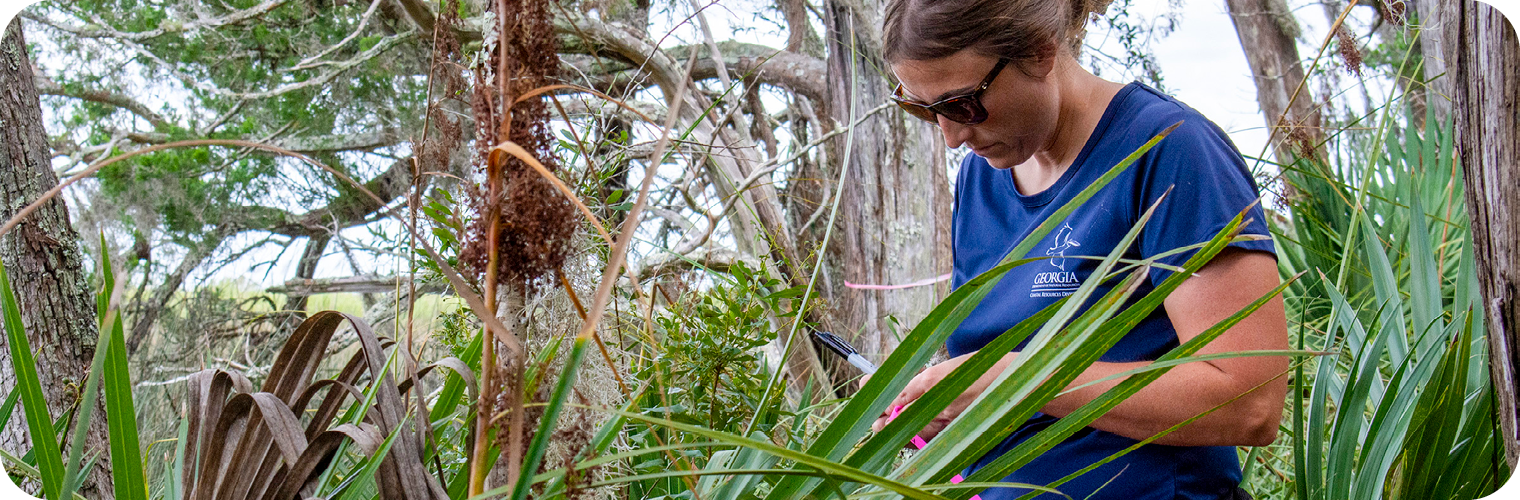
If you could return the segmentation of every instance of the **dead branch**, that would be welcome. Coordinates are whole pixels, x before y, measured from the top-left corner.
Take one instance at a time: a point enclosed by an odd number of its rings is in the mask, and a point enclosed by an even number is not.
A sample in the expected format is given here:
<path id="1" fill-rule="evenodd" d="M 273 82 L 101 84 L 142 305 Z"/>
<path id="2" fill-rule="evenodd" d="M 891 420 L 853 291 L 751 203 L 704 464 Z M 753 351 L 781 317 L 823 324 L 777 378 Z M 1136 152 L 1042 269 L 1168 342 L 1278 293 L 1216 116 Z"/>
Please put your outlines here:
<path id="1" fill-rule="evenodd" d="M 405 277 L 366 275 L 357 275 L 342 278 L 308 279 L 298 279 L 287 281 L 282 285 L 265 289 L 269 293 L 276 293 L 294 296 L 305 296 L 328 293 L 386 293 L 397 292 L 398 282 L 402 290 L 406 290 L 410 278 Z M 426 283 L 417 283 L 418 293 L 439 293 L 445 290 L 442 284 Z"/>
<path id="2" fill-rule="evenodd" d="M 752 269 L 761 269 L 762 265 L 756 257 L 724 249 L 701 249 L 686 254 L 664 253 L 645 258 L 633 274 L 641 281 L 659 276 L 692 269 L 704 269 L 719 272 L 726 272 L 736 264 L 741 262 Z"/>

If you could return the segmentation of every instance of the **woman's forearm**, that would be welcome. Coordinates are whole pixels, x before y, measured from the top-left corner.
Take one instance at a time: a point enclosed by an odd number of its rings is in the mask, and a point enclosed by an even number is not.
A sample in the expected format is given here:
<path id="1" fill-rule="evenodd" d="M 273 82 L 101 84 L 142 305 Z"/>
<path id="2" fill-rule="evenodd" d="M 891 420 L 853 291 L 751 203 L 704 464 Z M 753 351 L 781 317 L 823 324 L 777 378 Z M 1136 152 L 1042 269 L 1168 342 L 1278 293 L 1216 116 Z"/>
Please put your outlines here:
<path id="1" fill-rule="evenodd" d="M 1275 438 L 1282 411 L 1281 391 L 1286 389 L 1286 376 L 1266 381 L 1241 380 L 1206 362 L 1195 362 L 1176 366 L 1090 424 L 1094 428 L 1138 440 L 1149 438 L 1198 415 L 1208 414 L 1158 439 L 1155 443 L 1178 446 L 1267 445 Z M 1125 380 L 1120 378 L 1083 387 L 1053 400 L 1044 407 L 1044 413 L 1063 418 Z M 1076 387 L 1120 373 L 1145 366 L 1150 362 L 1116 363 L 1097 362 L 1082 373 L 1070 386 Z"/>

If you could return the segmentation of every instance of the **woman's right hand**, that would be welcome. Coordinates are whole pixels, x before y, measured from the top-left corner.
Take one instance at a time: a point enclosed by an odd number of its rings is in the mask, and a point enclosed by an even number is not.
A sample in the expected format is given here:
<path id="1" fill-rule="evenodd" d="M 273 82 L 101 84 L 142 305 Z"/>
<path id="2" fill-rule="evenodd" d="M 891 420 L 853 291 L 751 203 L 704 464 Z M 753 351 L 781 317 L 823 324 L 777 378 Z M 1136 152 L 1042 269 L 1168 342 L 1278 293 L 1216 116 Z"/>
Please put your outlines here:
<path id="1" fill-rule="evenodd" d="M 926 440 L 931 439 L 946 427 L 978 397 L 984 392 L 1013 359 L 1016 353 L 1009 353 L 979 378 L 939 414 L 934 417 L 917 435 Z M 975 353 L 968 353 L 926 368 L 912 379 L 888 407 L 888 413 L 893 408 L 910 404 L 951 373 Z M 873 423 L 872 430 L 878 432 L 884 428 L 889 418 L 889 414 L 884 413 Z"/>

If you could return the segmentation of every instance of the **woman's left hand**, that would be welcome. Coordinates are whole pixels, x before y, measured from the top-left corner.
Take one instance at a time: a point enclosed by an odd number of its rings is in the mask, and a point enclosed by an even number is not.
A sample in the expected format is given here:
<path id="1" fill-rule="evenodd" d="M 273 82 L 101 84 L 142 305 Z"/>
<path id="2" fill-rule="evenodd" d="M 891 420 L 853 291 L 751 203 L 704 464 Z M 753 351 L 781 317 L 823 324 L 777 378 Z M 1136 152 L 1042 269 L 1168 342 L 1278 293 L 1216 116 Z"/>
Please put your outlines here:
<path id="1" fill-rule="evenodd" d="M 978 379 L 939 414 L 934 417 L 917 435 L 925 440 L 932 439 L 965 410 L 997 377 L 1012 360 L 1016 353 L 1009 353 Z M 967 353 L 926 368 L 912 379 L 898 396 L 892 402 L 888 409 L 910 404 L 951 373 L 975 353 Z M 873 423 L 872 430 L 878 432 L 884 428 L 888 420 L 888 414 L 883 414 Z"/>

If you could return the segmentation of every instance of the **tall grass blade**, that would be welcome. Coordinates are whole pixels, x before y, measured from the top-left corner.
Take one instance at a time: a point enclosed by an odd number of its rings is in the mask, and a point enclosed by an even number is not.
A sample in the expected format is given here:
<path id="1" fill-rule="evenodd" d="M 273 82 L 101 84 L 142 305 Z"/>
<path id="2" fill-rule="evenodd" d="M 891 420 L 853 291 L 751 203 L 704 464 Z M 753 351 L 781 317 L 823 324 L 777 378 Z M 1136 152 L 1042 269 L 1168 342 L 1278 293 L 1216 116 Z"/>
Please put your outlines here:
<path id="1" fill-rule="evenodd" d="M 1307 483 L 1307 499 L 1316 500 L 1327 500 L 1324 464 L 1327 462 L 1326 451 L 1327 402 L 1336 377 L 1334 370 L 1338 362 L 1336 357 L 1328 356 L 1320 359 L 1311 393 L 1305 451 L 1307 466 L 1298 470 L 1303 477 L 1297 480 Z M 1328 279 L 1322 279 L 1326 286 L 1330 286 Z M 1332 337 L 1326 337 L 1328 343 Z"/>
<path id="2" fill-rule="evenodd" d="M 1402 462 L 1402 480 L 1398 482 L 1398 488 L 1405 497 L 1439 498 L 1429 496 L 1443 472 L 1450 473 L 1447 468 L 1452 457 L 1448 455 L 1455 448 L 1457 432 L 1461 427 L 1462 415 L 1468 393 L 1465 382 L 1470 349 L 1471 332 L 1465 329 L 1452 339 L 1432 379 L 1432 383 L 1426 387 L 1415 406 L 1408 433 L 1403 443 Z"/>
<path id="3" fill-rule="evenodd" d="M 1379 368 L 1386 340 L 1391 336 L 1380 334 L 1373 337 L 1353 359 L 1350 375 L 1347 380 L 1346 395 L 1338 409 L 1331 433 L 1331 441 L 1326 464 L 1327 494 L 1331 498 L 1350 498 L 1352 481 L 1356 470 L 1354 459 L 1357 446 L 1364 435 L 1365 411 L 1373 385 L 1381 383 Z M 1327 279 L 1325 288 L 1343 324 L 1340 328 L 1344 328 L 1346 323 L 1359 327 L 1360 323 L 1353 308 Z"/>
<path id="4" fill-rule="evenodd" d="M 107 353 L 104 368 L 104 396 L 110 448 L 111 468 L 115 498 L 122 500 L 147 500 L 147 481 L 142 461 L 142 455 L 125 342 L 123 321 L 112 297 L 116 289 L 114 270 L 108 254 L 102 254 L 102 273 L 104 284 L 98 303 L 105 306 L 99 311 L 104 325 L 110 325 L 109 332 L 101 332 L 109 341 L 98 344 Z M 93 401 L 95 394 L 88 391 L 86 401 Z M 108 248 L 102 239 L 102 248 Z M 94 404 L 85 404 L 87 409 Z"/>
<path id="5" fill-rule="evenodd" d="M 1150 267 L 1143 265 L 1086 311 L 1081 310 L 1138 236 L 1157 206 L 1166 199 L 1164 194 L 1114 247 L 1076 292 L 1065 300 L 1053 319 L 1046 323 L 1009 367 L 927 447 L 901 467 L 896 474 L 912 484 L 924 484 L 949 479 L 953 472 L 982 456 L 1043 406 L 1123 336 L 1128 329 L 1101 329 L 1102 323 L 1118 313 L 1133 292 L 1143 283 Z M 908 411 L 939 413 L 943 408 L 912 408 Z M 1008 351 L 989 353 L 999 358 Z M 1073 316 L 1079 319 L 1067 325 Z"/>
<path id="6" fill-rule="evenodd" d="M 84 455 L 90 426 L 94 413 L 99 392 L 100 379 L 108 352 L 108 338 L 106 330 L 111 327 L 103 323 L 99 325 L 100 334 L 97 340 L 97 347 L 87 374 L 86 381 L 78 407 L 78 418 L 75 424 L 65 465 L 64 486 L 60 498 L 67 498 L 72 496 L 82 484 L 85 476 L 82 471 L 88 468 L 84 463 Z M 101 309 L 105 309 L 104 302 L 109 299 L 102 298 Z"/>
<path id="7" fill-rule="evenodd" d="M 189 434 L 189 418 L 181 418 L 178 428 L 173 459 L 166 474 L 164 493 L 165 499 L 176 500 L 185 498 L 185 493 L 182 487 L 184 480 L 183 475 L 184 465 L 187 459 L 186 453 Z"/>
<path id="8" fill-rule="evenodd" d="M 13 387 L 8 393 L 4 401 L 0 406 L 0 428 L 4 428 L 8 425 L 13 413 L 14 409 L 18 403 L 21 393 L 21 391 Z"/>
<path id="9" fill-rule="evenodd" d="M 1292 408 L 1292 418 L 1291 445 L 1295 471 L 1307 471 L 1306 461 L 1308 441 L 1306 437 L 1307 430 L 1304 416 L 1305 392 L 1309 387 L 1306 382 L 1303 364 L 1297 364 L 1294 369 L 1294 377 L 1290 385 Z M 1307 333 L 1303 316 L 1307 307 L 1301 306 L 1297 323 L 1298 333 L 1295 338 L 1297 348 L 1303 351 Z M 1294 490 L 1299 500 L 1311 500 L 1308 489 L 1309 480 L 1299 473 L 1294 482 Z"/>
<path id="10" fill-rule="evenodd" d="M 836 476 L 847 481 L 875 485 L 908 498 L 928 500 L 940 500 L 944 498 L 898 482 L 826 459 L 775 445 L 767 441 L 755 440 L 738 436 L 734 434 L 635 413 L 610 410 L 605 410 L 631 419 L 653 424 L 735 445 L 751 448 L 785 459 L 795 461 L 801 468 L 812 468 L 811 475 L 823 475 Z M 691 474 L 694 472 L 679 472 L 683 474 Z"/>
<path id="11" fill-rule="evenodd" d="M 1300 351 L 1283 351 L 1252 353 L 1223 353 L 1194 357 L 1197 352 L 1288 288 L 1293 280 L 1288 280 L 1267 294 L 1164 355 L 1146 367 L 1117 375 L 1129 377 L 1118 385 L 1064 417 L 1048 428 L 993 461 L 969 477 L 971 481 L 994 480 L 1004 477 L 1072 435 L 1168 372 L 1170 368 L 1183 363 L 1243 357 L 1253 355 L 1302 355 L 1311 354 Z"/>
<path id="12" fill-rule="evenodd" d="M 1434 347 L 1441 337 L 1424 335 L 1428 330 L 1441 331 L 1446 329 L 1443 319 L 1442 295 L 1439 264 L 1435 260 L 1435 252 L 1426 222 L 1427 216 L 1418 193 L 1410 195 L 1410 221 L 1407 242 L 1409 246 L 1405 255 L 1410 262 L 1409 291 L 1415 339 L 1429 339 L 1417 344 L 1415 349 L 1421 353 Z"/>
<path id="13" fill-rule="evenodd" d="M 514 500 L 525 500 L 531 488 L 531 478 L 537 470 L 547 449 L 547 444 L 557 425 L 559 414 L 569 396 L 575 381 L 578 367 L 584 355 L 587 339 L 583 337 L 576 337 L 570 355 L 565 364 L 557 385 L 540 420 L 540 424 L 523 459 L 521 473 L 510 498 Z M 551 343 L 547 350 L 553 350 L 557 344 Z"/>
<path id="14" fill-rule="evenodd" d="M 44 495 L 50 499 L 60 499 L 64 486 L 65 469 L 55 433 L 36 369 L 36 363 L 21 318 L 18 302 L 4 265 L 0 263 L 0 312 L 4 315 L 3 322 L 11 357 L 11 365 L 15 373 L 15 390 L 20 392 L 25 416 Z"/>
<path id="15" fill-rule="evenodd" d="M 846 464 L 869 470 L 885 466 L 887 461 L 896 457 L 902 446 L 923 428 L 933 416 L 947 406 L 1007 353 L 1051 320 L 1066 301 L 1064 297 L 1021 322 L 993 340 L 966 360 L 963 364 L 915 401 L 914 405 L 925 409 L 911 414 L 906 411 L 869 439 L 855 452 L 850 455 Z"/>

